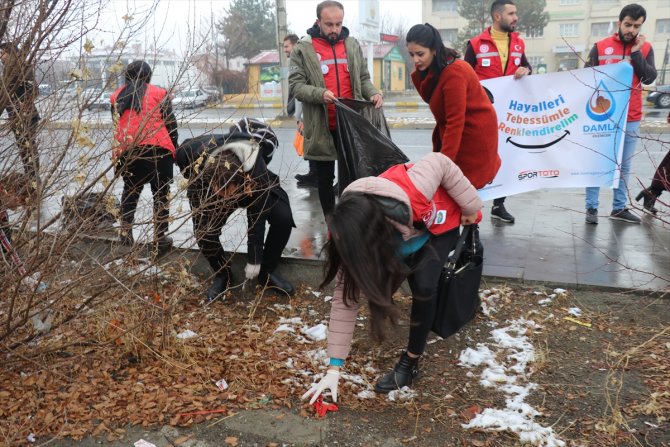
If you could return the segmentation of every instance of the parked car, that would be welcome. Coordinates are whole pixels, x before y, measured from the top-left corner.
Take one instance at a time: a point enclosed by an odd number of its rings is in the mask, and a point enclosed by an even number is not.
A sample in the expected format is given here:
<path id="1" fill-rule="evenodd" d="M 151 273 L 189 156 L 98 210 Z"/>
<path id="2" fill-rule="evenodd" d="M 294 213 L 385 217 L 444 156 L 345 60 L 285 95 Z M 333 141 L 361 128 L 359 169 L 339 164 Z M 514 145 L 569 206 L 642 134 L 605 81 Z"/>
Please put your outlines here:
<path id="1" fill-rule="evenodd" d="M 102 89 L 95 88 L 91 89 L 87 89 L 83 91 L 81 96 L 85 102 L 85 108 L 89 110 L 98 109 L 107 110 L 111 109 L 111 103 L 110 98 L 113 92 L 109 91 L 103 91 Z"/>
<path id="2" fill-rule="evenodd" d="M 647 102 L 653 103 L 656 107 L 661 108 L 670 108 L 670 85 L 665 85 L 661 86 L 656 86 L 655 90 L 651 91 L 650 92 L 647 97 Z"/>
<path id="3" fill-rule="evenodd" d="M 191 89 L 189 90 L 185 90 L 180 92 L 175 95 L 172 101 L 173 106 L 186 109 L 191 108 L 203 107 L 207 104 L 208 96 L 205 92 L 200 89 Z"/>

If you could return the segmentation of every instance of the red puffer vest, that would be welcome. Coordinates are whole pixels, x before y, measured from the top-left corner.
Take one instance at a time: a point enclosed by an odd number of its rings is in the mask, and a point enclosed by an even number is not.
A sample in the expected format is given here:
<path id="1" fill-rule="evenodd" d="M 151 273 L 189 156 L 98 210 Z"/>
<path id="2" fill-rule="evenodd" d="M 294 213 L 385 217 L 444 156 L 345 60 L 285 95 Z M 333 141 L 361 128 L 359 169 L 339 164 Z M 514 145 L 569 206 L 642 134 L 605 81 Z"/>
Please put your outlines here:
<path id="1" fill-rule="evenodd" d="M 430 233 L 437 235 L 441 234 L 460 226 L 461 211 L 459 206 L 448 194 L 442 187 L 438 188 L 433 197 L 429 200 L 419 191 L 416 188 L 409 177 L 406 170 L 413 165 L 395 165 L 380 175 L 378 176 L 389 180 L 401 187 L 409 197 L 412 210 L 412 218 L 413 222 L 423 222 Z"/>
<path id="2" fill-rule="evenodd" d="M 509 52 L 506 66 L 502 67 L 501 59 L 496 45 L 490 33 L 490 28 L 488 28 L 479 35 L 471 39 L 470 43 L 475 53 L 477 62 L 475 68 L 475 72 L 480 80 L 495 78 L 514 74 L 521 63 L 521 59 L 525 51 L 525 44 L 517 32 L 509 33 Z"/>
<path id="3" fill-rule="evenodd" d="M 611 36 L 596 43 L 596 47 L 598 52 L 598 65 L 603 65 L 617 63 L 624 61 L 630 62 L 630 57 L 632 44 L 627 44 L 621 41 L 616 33 Z M 642 86 L 639 78 L 634 72 L 632 84 L 630 100 L 627 118 L 627 121 L 631 122 L 640 121 L 642 117 Z M 644 59 L 646 59 L 651 49 L 651 43 L 645 42 L 641 50 Z"/>
<path id="4" fill-rule="evenodd" d="M 142 102 L 141 110 L 139 113 L 131 109 L 124 111 L 119 120 L 114 137 L 125 151 L 129 145 L 141 145 L 162 147 L 168 150 L 175 156 L 175 148 L 171 140 L 161 114 L 161 103 L 167 95 L 167 90 L 148 84 Z M 118 96 L 124 87 L 122 86 L 113 93 L 110 98 L 112 105 L 116 103 Z"/>
<path id="5" fill-rule="evenodd" d="M 340 39 L 333 45 L 325 39 L 316 37 L 312 41 L 313 48 L 319 61 L 324 78 L 326 88 L 334 93 L 336 97 L 347 98 L 354 98 L 352 89 L 344 40 Z M 335 108 L 335 104 L 328 104 L 328 111 L 329 127 L 331 131 L 336 129 Z"/>

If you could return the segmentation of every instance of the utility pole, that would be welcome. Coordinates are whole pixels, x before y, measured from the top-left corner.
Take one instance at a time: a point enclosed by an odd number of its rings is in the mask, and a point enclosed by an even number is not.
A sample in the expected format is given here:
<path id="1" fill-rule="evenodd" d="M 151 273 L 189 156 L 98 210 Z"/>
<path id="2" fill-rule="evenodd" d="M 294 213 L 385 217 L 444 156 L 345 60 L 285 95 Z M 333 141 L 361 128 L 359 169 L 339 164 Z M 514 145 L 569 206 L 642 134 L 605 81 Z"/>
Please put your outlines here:
<path id="1" fill-rule="evenodd" d="M 288 93 L 289 89 L 288 82 L 288 61 L 283 49 L 283 41 L 287 33 L 286 0 L 276 0 L 277 39 L 277 48 L 279 53 L 280 63 L 282 102 L 282 111 L 281 115 L 286 116 L 288 115 L 286 108 L 288 101 Z"/>
<path id="2" fill-rule="evenodd" d="M 669 62 L 670 52 L 669 54 L 670 46 L 670 39 L 666 39 L 666 47 L 664 55 L 662 70 L 661 81 L 661 85 L 665 85 L 666 71 L 667 73 L 668 68 L 667 66 Z"/>

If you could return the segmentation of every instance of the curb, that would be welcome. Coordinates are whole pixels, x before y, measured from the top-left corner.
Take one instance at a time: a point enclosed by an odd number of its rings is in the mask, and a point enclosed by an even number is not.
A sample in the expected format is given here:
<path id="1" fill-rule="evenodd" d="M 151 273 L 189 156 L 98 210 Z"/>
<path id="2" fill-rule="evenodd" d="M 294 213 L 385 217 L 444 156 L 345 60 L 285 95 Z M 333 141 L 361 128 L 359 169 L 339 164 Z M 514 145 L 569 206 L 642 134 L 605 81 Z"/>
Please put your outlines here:
<path id="1" fill-rule="evenodd" d="M 283 104 L 277 103 L 250 103 L 230 104 L 222 103 L 224 104 L 217 105 L 211 108 L 218 109 L 281 109 Z M 410 108 L 415 109 L 424 108 L 428 108 L 428 104 L 422 101 L 399 101 L 395 102 L 384 102 L 384 108 Z"/>

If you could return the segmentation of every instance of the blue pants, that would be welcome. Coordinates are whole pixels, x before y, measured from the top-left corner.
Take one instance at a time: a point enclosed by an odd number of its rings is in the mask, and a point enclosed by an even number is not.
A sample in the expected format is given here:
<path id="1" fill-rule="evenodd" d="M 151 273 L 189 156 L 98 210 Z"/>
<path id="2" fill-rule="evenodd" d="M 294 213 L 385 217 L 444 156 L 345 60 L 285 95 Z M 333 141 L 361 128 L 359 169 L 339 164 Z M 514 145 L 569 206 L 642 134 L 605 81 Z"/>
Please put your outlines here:
<path id="1" fill-rule="evenodd" d="M 626 123 L 622 160 L 621 163 L 621 174 L 618 187 L 613 190 L 613 197 L 612 210 L 621 210 L 626 207 L 628 195 L 628 185 L 631 169 L 632 158 L 635 152 L 637 141 L 639 135 L 640 121 Z M 586 187 L 586 209 L 599 209 L 599 187 Z"/>

